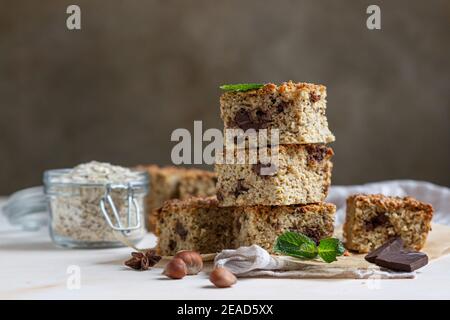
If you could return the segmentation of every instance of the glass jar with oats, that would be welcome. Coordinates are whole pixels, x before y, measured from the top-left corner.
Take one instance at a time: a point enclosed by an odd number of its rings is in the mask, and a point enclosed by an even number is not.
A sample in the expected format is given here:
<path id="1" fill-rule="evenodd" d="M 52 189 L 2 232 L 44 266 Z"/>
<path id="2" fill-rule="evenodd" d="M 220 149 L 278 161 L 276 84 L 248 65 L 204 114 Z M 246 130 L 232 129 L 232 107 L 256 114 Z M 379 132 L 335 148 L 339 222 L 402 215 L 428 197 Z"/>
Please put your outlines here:
<path id="1" fill-rule="evenodd" d="M 83 248 L 106 248 L 123 246 L 136 243 L 142 239 L 146 232 L 144 219 L 145 203 L 145 197 L 148 191 L 148 177 L 147 173 L 96 161 L 79 165 L 72 169 L 49 170 L 44 173 L 44 189 L 50 212 L 50 234 L 54 243 L 62 247 Z"/>

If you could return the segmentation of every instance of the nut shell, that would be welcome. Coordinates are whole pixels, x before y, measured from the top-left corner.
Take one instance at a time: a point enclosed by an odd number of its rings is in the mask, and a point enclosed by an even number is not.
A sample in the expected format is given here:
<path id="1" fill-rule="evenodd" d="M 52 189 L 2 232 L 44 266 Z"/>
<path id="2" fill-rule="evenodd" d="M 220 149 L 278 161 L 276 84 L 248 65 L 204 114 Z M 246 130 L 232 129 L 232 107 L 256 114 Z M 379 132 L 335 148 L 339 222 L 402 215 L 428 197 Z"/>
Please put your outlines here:
<path id="1" fill-rule="evenodd" d="M 175 258 L 179 258 L 183 260 L 185 262 L 187 269 L 187 274 L 190 275 L 195 275 L 199 273 L 202 270 L 203 266 L 203 261 L 201 256 L 198 252 L 192 251 L 179 251 L 175 256 Z"/>
<path id="2" fill-rule="evenodd" d="M 187 273 L 187 268 L 185 263 L 182 259 L 178 258 L 172 258 L 166 266 L 163 272 L 163 274 L 172 279 L 182 279 Z"/>
<path id="3" fill-rule="evenodd" d="M 216 287 L 220 288 L 224 288 L 229 287 L 236 283 L 237 279 L 233 273 L 232 273 L 227 269 L 223 267 L 218 267 L 213 270 L 210 275 L 210 280 Z"/>

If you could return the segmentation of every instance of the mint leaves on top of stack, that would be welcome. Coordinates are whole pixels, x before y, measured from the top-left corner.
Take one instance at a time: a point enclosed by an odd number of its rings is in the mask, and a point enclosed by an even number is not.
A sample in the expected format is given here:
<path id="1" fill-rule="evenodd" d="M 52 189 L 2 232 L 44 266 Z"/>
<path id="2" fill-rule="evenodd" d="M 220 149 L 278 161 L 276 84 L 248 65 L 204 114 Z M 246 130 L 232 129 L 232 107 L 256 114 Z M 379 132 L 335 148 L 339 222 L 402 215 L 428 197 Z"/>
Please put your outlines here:
<path id="1" fill-rule="evenodd" d="M 258 83 L 243 83 L 241 84 L 227 84 L 220 86 L 220 90 L 221 89 L 225 91 L 242 92 L 258 89 L 263 88 L 264 84 Z"/>
<path id="2" fill-rule="evenodd" d="M 338 260 L 335 258 L 342 255 L 345 250 L 341 241 L 335 238 L 325 238 L 320 241 L 318 247 L 314 241 L 302 233 L 287 231 L 278 237 L 274 247 L 274 251 L 286 255 L 304 259 L 313 259 L 318 256 L 328 263 Z"/>

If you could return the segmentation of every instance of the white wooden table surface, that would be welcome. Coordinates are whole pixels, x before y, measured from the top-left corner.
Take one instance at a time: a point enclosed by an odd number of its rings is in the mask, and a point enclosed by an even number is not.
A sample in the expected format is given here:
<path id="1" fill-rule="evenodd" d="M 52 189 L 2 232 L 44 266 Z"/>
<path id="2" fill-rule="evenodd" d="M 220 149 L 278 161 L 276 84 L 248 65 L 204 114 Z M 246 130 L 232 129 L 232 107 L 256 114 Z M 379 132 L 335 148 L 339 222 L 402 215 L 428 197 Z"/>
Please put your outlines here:
<path id="1" fill-rule="evenodd" d="M 188 277 L 182 280 L 169 280 L 161 275 L 161 269 L 139 272 L 125 268 L 122 263 L 129 255 L 130 249 L 126 248 L 97 250 L 74 250 L 57 248 L 51 243 L 46 228 L 36 232 L 26 232 L 9 226 L 2 214 L 0 220 L 0 299 L 179 299 L 183 300 L 196 299 L 348 299 L 417 299 L 421 298 L 438 299 L 450 299 L 450 255 L 442 258 L 421 269 L 416 279 L 410 280 L 301 280 L 279 279 L 240 279 L 232 289 L 217 289 L 211 286 L 205 274 Z M 68 281 L 72 284 L 68 271 L 71 265 L 80 270 L 80 289 L 74 289 L 67 286 Z M 155 245 L 155 237 L 149 234 L 139 246 L 148 247 Z"/>

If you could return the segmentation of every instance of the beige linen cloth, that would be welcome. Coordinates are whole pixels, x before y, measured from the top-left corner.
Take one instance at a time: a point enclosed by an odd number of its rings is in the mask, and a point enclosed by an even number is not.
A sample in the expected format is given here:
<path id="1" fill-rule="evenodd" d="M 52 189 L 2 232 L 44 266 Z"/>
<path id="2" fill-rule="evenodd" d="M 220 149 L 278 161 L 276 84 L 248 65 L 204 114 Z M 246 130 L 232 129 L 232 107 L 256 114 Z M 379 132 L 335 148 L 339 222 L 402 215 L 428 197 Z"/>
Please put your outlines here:
<path id="1" fill-rule="evenodd" d="M 215 266 L 225 266 L 238 277 L 267 277 L 290 278 L 361 279 L 373 278 L 386 279 L 414 278 L 421 270 L 412 273 L 404 272 L 396 272 L 381 268 L 364 260 L 364 255 L 360 254 L 338 257 L 338 261 L 328 264 L 318 260 L 305 260 L 282 256 L 273 256 L 257 245 L 242 247 L 235 250 L 224 250 L 216 256 L 214 262 Z M 423 182 L 403 180 L 368 184 L 360 186 L 340 187 L 342 186 L 332 187 L 327 201 L 335 203 L 338 207 L 336 220 L 340 226 L 336 228 L 336 236 L 341 237 L 341 225 L 345 218 L 345 200 L 348 195 L 355 193 L 381 193 L 387 195 L 403 196 L 410 195 L 422 201 L 431 203 L 434 207 L 435 211 L 432 228 L 423 251 L 428 255 L 430 262 L 450 253 L 450 202 L 450 189 Z"/>

